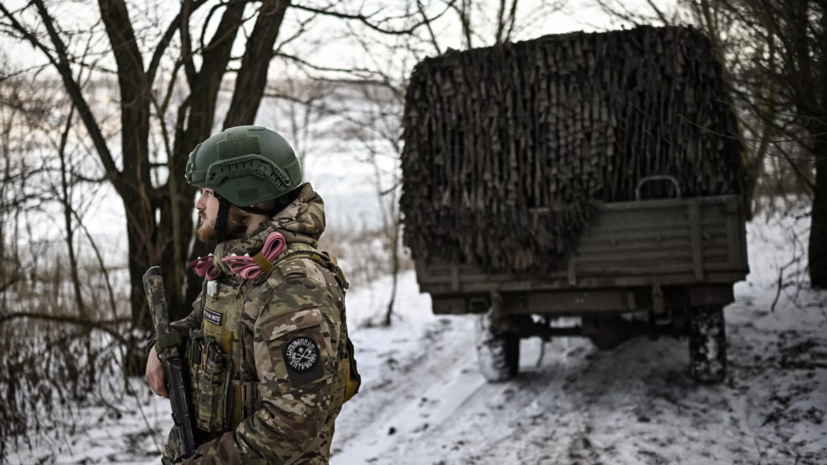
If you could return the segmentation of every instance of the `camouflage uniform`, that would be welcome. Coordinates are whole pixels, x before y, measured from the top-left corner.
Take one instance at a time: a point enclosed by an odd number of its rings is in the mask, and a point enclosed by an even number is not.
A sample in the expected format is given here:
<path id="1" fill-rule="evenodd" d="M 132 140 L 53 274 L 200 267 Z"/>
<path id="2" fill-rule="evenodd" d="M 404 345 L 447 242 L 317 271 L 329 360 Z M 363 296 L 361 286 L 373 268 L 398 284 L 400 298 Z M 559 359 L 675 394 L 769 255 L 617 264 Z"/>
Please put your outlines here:
<path id="1" fill-rule="evenodd" d="M 317 253 L 315 246 L 325 227 L 323 202 L 309 184 L 304 184 L 296 200 L 245 238 L 221 242 L 216 249 L 213 263 L 224 272 L 214 288 L 207 284 L 188 318 L 172 323 L 174 329 L 191 337 L 210 336 L 219 341 L 231 368 L 226 379 L 217 378 L 192 367 L 193 393 L 199 429 L 214 430 L 201 438 L 205 441 L 185 463 L 272 464 L 328 464 L 335 420 L 343 403 L 344 387 L 342 356 L 347 338 L 343 284 L 331 268 L 309 257 Z M 274 269 L 249 281 L 234 275 L 221 258 L 233 255 L 253 255 L 259 251 L 268 235 L 276 230 L 287 239 L 287 248 L 273 261 Z M 285 356 L 291 344 L 311 347 L 316 360 L 294 369 Z M 251 408 L 248 416 L 242 416 L 238 408 L 245 379 L 257 388 L 257 399 L 244 405 Z M 163 461 L 170 464 L 176 446 L 168 439 Z"/>

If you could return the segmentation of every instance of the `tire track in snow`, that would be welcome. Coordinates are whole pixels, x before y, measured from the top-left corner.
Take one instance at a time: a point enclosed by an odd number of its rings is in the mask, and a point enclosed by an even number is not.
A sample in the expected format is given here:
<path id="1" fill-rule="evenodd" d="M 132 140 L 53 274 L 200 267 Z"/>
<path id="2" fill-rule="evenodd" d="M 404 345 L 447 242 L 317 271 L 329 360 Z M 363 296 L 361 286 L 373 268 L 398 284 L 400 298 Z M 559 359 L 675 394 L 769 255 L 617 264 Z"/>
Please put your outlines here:
<path id="1" fill-rule="evenodd" d="M 610 352 L 597 352 L 586 339 L 557 339 L 546 345 L 546 356 L 540 368 L 533 365 L 538 353 L 536 340 L 522 343 L 521 374 L 513 381 L 495 385 L 481 385 L 474 350 L 474 318 L 455 318 L 446 330 L 434 333 L 424 343 L 441 349 L 423 352 L 399 365 L 406 373 L 393 385 L 368 391 L 358 415 L 369 419 L 350 432 L 349 440 L 333 444 L 350 453 L 333 455 L 333 465 L 500 465 L 505 464 L 622 465 L 745 465 L 787 463 L 814 465 L 827 463 L 827 431 L 818 416 L 827 401 L 827 372 L 821 368 L 827 365 L 827 339 L 821 337 L 825 325 L 821 314 L 790 316 L 768 313 L 761 304 L 740 300 L 727 310 L 731 371 L 727 383 L 719 386 L 697 385 L 687 374 L 688 350 L 686 341 L 635 339 Z M 396 425 L 396 434 L 388 436 L 388 427 Z M 365 453 L 364 448 L 373 444 L 374 448 Z M 362 449 L 362 456 L 350 449 Z"/>
<path id="2" fill-rule="evenodd" d="M 589 420 L 580 412 L 571 410 L 570 404 L 575 403 L 562 385 L 582 371 L 580 356 L 589 344 L 585 341 L 558 341 L 548 346 L 552 349 L 547 357 L 555 358 L 553 370 L 529 371 L 512 382 L 494 385 L 486 385 L 477 390 L 458 413 L 442 425 L 416 437 L 406 438 L 376 463 L 401 464 L 442 464 L 465 463 L 471 464 L 538 463 L 524 460 L 544 459 L 550 463 L 569 463 L 571 457 L 582 457 L 587 460 L 594 455 L 582 445 L 588 445 Z M 531 370 L 524 364 L 537 355 L 527 350 L 523 342 L 523 370 Z M 534 443 L 533 449 L 543 449 L 538 457 L 531 448 L 522 447 L 527 443 Z M 468 354 L 469 362 L 476 363 L 474 352 Z"/>
<path id="3" fill-rule="evenodd" d="M 555 341 L 547 346 L 548 357 L 541 369 L 523 374 L 512 382 L 478 387 L 443 423 L 416 433 L 395 437 L 394 446 L 376 458 L 375 464 L 496 465 L 516 463 L 568 465 L 627 464 L 655 465 L 664 464 L 754 464 L 769 456 L 760 453 L 755 444 L 767 436 L 753 434 L 746 423 L 738 400 L 746 402 L 749 397 L 740 395 L 737 386 L 703 386 L 695 384 L 686 373 L 686 343 L 669 339 L 654 341 L 633 340 L 611 353 L 598 352 L 583 340 Z M 522 359 L 524 371 L 530 368 L 525 365 L 531 354 Z M 468 361 L 473 363 L 473 351 L 468 352 Z"/>
<path id="4" fill-rule="evenodd" d="M 478 389 L 486 383 L 475 370 L 468 369 L 467 347 L 473 348 L 475 336 L 471 322 L 457 319 L 449 320 L 443 319 L 433 325 L 433 329 L 425 333 L 422 343 L 432 348 L 402 363 L 395 370 L 400 376 L 385 372 L 381 378 L 367 386 L 367 395 L 358 396 L 353 400 L 354 405 L 360 412 L 359 418 L 347 417 L 343 410 L 342 422 L 337 420 L 337 430 L 331 463 L 342 465 L 373 462 L 401 438 L 424 431 L 433 425 L 442 423 Z M 355 405 L 357 401 L 370 406 Z M 449 408 L 440 408 L 443 403 Z"/>

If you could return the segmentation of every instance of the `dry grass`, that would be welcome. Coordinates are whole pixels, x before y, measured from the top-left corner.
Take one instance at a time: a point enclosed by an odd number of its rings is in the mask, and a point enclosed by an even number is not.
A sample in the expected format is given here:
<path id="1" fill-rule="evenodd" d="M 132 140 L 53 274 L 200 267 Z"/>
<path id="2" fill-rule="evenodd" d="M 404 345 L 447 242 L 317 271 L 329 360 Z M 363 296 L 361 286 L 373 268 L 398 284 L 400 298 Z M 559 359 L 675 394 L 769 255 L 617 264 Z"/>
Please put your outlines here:
<path id="1" fill-rule="evenodd" d="M 6 261 L 8 274 L 20 277 L 0 293 L 0 408 L 0 462 L 5 461 L 11 451 L 24 447 L 32 447 L 54 430 L 72 431 L 77 428 L 80 409 L 96 402 L 102 379 L 116 380 L 122 379 L 120 364 L 123 349 L 116 337 L 126 326 L 111 322 L 119 319 L 117 315 L 127 311 L 125 295 L 114 296 L 120 310 L 112 308 L 110 295 L 101 272 L 91 264 L 80 268 L 84 312 L 78 306 L 65 258 L 45 247 L 33 252 L 39 259 L 23 264 L 10 260 Z"/>

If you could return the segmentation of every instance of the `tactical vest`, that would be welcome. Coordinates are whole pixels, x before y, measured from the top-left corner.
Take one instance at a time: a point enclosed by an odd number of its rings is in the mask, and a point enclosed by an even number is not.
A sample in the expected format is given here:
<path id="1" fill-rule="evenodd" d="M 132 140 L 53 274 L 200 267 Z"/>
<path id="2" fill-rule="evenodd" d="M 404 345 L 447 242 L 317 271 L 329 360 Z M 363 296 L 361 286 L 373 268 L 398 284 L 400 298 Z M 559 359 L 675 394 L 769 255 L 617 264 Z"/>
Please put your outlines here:
<path id="1" fill-rule="evenodd" d="M 244 365 L 246 360 L 245 345 L 242 336 L 241 317 L 248 294 L 254 291 L 270 277 L 272 269 L 280 268 L 284 276 L 294 260 L 309 259 L 331 272 L 341 288 L 343 294 L 348 285 L 343 273 L 332 257 L 305 244 L 290 243 L 272 264 L 259 253 L 255 258 L 263 271 L 254 281 L 244 280 L 237 286 L 221 283 L 217 280 L 205 281 L 200 305 L 203 311 L 203 321 L 200 330 L 191 330 L 187 350 L 190 366 L 190 379 L 196 426 L 199 430 L 209 433 L 220 433 L 234 429 L 245 419 L 261 407 L 258 379 L 250 379 L 249 373 L 255 372 Z M 345 315 L 341 315 L 341 328 L 338 340 L 338 370 L 332 381 L 332 399 L 330 410 L 338 408 L 358 392 L 360 380 L 353 355 L 353 346 L 348 337 Z"/>

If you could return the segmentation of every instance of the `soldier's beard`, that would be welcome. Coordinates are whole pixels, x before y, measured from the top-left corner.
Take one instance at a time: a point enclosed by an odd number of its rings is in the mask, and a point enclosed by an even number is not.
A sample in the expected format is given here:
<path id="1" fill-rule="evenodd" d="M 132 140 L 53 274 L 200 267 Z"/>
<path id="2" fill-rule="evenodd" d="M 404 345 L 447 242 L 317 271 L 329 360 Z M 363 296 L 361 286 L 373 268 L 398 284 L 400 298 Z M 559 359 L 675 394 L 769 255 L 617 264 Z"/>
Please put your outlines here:
<path id="1" fill-rule="evenodd" d="M 245 236 L 249 224 L 250 216 L 238 209 L 231 206 L 228 215 L 226 238 L 227 240 L 240 238 Z M 215 228 L 216 218 L 206 219 L 202 216 L 200 225 L 197 230 L 198 238 L 203 242 L 207 242 L 215 240 Z"/>

